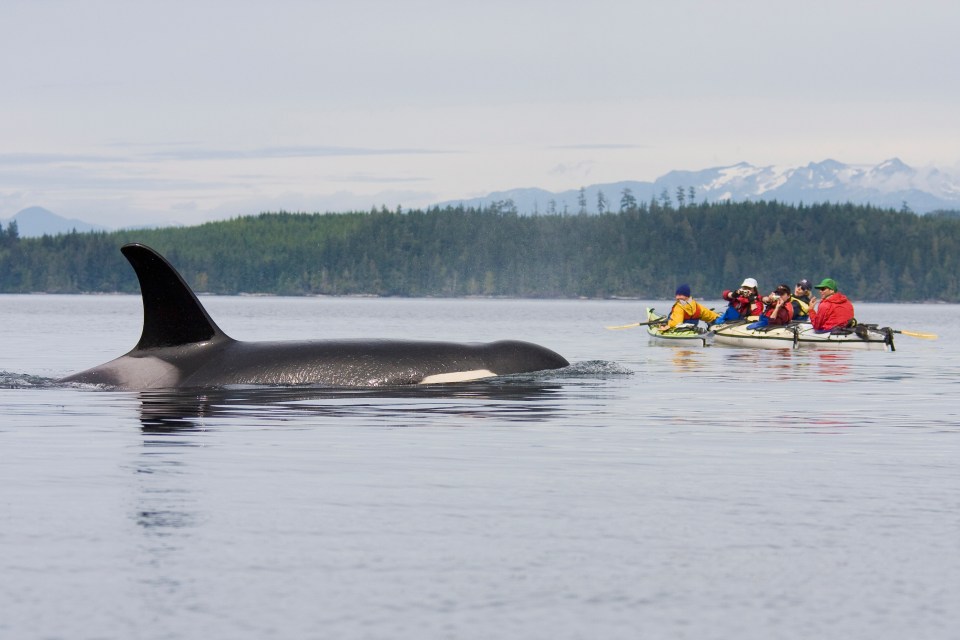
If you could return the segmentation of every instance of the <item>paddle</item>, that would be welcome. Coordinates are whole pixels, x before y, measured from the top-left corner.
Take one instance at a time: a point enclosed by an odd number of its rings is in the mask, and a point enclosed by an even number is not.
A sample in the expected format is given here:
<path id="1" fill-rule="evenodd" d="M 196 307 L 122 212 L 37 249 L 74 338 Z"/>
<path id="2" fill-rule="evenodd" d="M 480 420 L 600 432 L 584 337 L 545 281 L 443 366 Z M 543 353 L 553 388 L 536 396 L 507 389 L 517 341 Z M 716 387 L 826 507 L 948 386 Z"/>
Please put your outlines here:
<path id="1" fill-rule="evenodd" d="M 919 332 L 904 330 L 898 330 L 892 329 L 893 333 L 901 334 L 924 339 L 937 339 L 938 335 L 936 334 Z"/>
<path id="2" fill-rule="evenodd" d="M 925 339 L 938 339 L 938 334 L 920 332 L 905 330 L 899 330 L 886 327 L 880 327 L 875 324 L 868 324 L 858 323 L 858 326 L 862 326 L 869 330 L 880 332 L 884 332 L 888 331 L 892 333 L 905 335 Z"/>
<path id="3" fill-rule="evenodd" d="M 658 319 L 652 320 L 645 322 L 640 322 L 623 325 L 615 326 L 608 326 L 604 328 L 611 330 L 616 330 L 632 328 L 649 325 L 656 324 L 661 324 L 665 322 L 667 318 L 660 318 Z"/>

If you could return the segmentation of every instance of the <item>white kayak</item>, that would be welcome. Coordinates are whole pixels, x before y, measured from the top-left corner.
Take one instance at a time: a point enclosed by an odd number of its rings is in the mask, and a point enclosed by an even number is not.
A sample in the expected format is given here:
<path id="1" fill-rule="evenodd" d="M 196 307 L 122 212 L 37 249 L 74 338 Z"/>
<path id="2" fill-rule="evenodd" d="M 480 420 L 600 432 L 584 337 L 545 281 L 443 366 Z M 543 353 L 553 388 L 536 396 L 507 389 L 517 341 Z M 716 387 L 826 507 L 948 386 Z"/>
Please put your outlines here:
<path id="1" fill-rule="evenodd" d="M 699 326 L 683 325 L 664 331 L 659 331 L 660 324 L 654 324 L 656 320 L 665 318 L 656 314 L 653 308 L 647 308 L 648 321 L 647 330 L 651 343 L 665 345 L 696 347 L 701 346 L 707 346 L 713 339 L 713 333 Z"/>
<path id="2" fill-rule="evenodd" d="M 724 325 L 714 325 L 710 330 L 715 336 L 715 343 L 730 346 L 756 348 L 814 348 L 894 351 L 893 330 L 887 327 L 879 328 L 875 325 L 859 325 L 854 328 L 820 332 L 815 331 L 810 323 L 793 323 L 781 326 L 769 326 L 752 329 L 748 328 L 752 323 L 743 321 Z"/>

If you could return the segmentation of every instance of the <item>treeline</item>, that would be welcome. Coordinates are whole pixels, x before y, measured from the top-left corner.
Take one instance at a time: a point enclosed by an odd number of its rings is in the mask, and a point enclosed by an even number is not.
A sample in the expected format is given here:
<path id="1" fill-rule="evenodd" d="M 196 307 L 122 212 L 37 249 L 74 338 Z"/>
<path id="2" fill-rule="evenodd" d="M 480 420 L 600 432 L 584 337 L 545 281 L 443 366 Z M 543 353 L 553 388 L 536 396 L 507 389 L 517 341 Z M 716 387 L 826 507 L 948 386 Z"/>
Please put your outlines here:
<path id="1" fill-rule="evenodd" d="M 0 292 L 137 292 L 136 278 L 118 250 L 126 242 L 143 242 L 163 253 L 197 291 L 223 294 L 248 293 L 413 296 L 621 297 L 670 298 L 678 282 L 688 282 L 699 297 L 716 299 L 723 288 L 735 287 L 747 276 L 757 278 L 765 290 L 802 278 L 834 277 L 854 300 L 887 301 L 960 300 L 960 218 L 947 215 L 918 216 L 909 212 L 850 205 L 793 206 L 772 202 L 720 203 L 673 207 L 650 202 L 617 213 L 525 216 L 497 207 L 484 210 L 463 207 L 392 212 L 385 210 L 336 214 L 264 214 L 189 227 L 19 238 L 15 228 L 0 229 Z"/>

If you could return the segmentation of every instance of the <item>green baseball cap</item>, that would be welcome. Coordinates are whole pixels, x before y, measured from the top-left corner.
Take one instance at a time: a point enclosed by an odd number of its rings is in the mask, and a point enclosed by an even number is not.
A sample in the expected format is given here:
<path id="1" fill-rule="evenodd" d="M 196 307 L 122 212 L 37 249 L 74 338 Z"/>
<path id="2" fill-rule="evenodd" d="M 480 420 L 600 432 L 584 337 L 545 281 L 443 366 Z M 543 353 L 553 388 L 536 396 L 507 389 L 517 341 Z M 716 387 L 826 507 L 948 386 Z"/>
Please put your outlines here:
<path id="1" fill-rule="evenodd" d="M 835 280 L 831 278 L 824 278 L 819 284 L 814 287 L 817 289 L 821 289 L 828 288 L 834 291 L 838 291 L 838 286 Z"/>

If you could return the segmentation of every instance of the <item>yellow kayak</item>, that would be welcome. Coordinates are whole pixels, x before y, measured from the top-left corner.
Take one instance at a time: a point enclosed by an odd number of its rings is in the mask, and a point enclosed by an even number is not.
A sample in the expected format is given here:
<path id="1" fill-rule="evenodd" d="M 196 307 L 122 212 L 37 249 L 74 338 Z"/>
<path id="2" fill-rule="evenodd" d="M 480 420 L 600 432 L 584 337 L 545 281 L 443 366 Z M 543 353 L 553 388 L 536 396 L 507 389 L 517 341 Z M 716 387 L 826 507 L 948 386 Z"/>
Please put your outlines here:
<path id="1" fill-rule="evenodd" d="M 698 326 L 683 325 L 664 331 L 660 331 L 660 324 L 648 324 L 647 330 L 651 343 L 664 345 L 701 346 L 707 346 L 713 337 L 711 332 Z M 666 318 L 655 313 L 653 308 L 647 308 L 648 322 L 652 323 L 657 320 Z"/>

